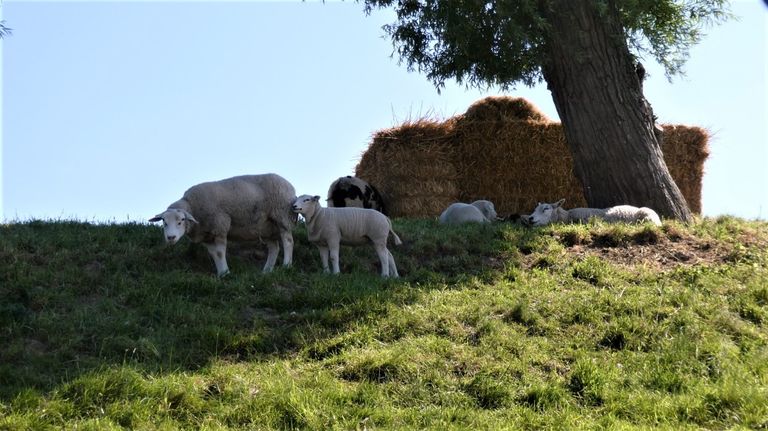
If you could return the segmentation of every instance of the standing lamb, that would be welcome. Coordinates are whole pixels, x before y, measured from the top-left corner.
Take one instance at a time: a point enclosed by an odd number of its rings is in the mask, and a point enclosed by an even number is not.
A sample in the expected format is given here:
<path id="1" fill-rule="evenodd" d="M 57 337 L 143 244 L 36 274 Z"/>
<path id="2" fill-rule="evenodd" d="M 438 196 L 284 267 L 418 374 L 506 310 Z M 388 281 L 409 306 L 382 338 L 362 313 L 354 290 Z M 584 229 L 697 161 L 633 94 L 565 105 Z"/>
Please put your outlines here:
<path id="1" fill-rule="evenodd" d="M 186 233 L 193 242 L 203 242 L 214 262 L 219 278 L 230 272 L 226 260 L 227 240 L 240 241 L 263 240 L 268 246 L 268 255 L 263 270 L 268 273 L 274 267 L 280 247 L 279 242 L 283 244 L 283 266 L 290 266 L 292 262 L 293 246 L 292 230 L 298 218 L 290 208 L 296 194 L 294 188 L 288 181 L 276 174 L 238 176 L 218 181 L 202 183 L 189 188 L 181 199 L 171 204 L 167 210 L 151 218 L 150 222 L 163 221 L 165 241 L 173 245 Z"/>
<path id="2" fill-rule="evenodd" d="M 306 222 L 309 241 L 317 246 L 320 253 L 322 265 L 324 272 L 329 272 L 328 260 L 330 255 L 333 275 L 339 273 L 339 252 L 340 244 L 347 245 L 360 245 L 371 242 L 381 262 L 381 277 L 398 277 L 397 268 L 393 257 L 387 247 L 387 240 L 391 233 L 395 245 L 402 244 L 401 240 L 393 230 L 389 218 L 376 210 L 359 208 L 324 208 L 319 204 L 320 196 L 301 195 L 293 203 L 293 211 L 303 216 Z"/>
<path id="3" fill-rule="evenodd" d="M 554 203 L 539 203 L 532 214 L 529 217 L 530 224 L 534 226 L 542 226 L 550 223 L 559 222 L 581 223 L 587 221 L 591 218 L 598 218 L 610 223 L 620 222 L 631 223 L 650 222 L 657 226 L 661 226 L 661 221 L 657 213 L 652 209 L 645 207 L 640 208 L 628 205 L 621 205 L 603 209 L 591 208 L 574 208 L 567 211 L 561 207 L 565 200 L 564 198 Z"/>
<path id="4" fill-rule="evenodd" d="M 447 209 L 443 211 L 439 218 L 440 224 L 460 224 L 469 222 L 478 223 L 489 223 L 498 219 L 493 203 L 486 200 L 477 200 L 470 204 L 462 203 L 453 203 Z"/>
<path id="5" fill-rule="evenodd" d="M 384 203 L 382 198 L 376 188 L 365 181 L 356 177 L 347 176 L 341 177 L 334 181 L 329 188 L 327 200 L 328 207 L 350 207 L 369 208 L 374 209 L 386 214 Z"/>

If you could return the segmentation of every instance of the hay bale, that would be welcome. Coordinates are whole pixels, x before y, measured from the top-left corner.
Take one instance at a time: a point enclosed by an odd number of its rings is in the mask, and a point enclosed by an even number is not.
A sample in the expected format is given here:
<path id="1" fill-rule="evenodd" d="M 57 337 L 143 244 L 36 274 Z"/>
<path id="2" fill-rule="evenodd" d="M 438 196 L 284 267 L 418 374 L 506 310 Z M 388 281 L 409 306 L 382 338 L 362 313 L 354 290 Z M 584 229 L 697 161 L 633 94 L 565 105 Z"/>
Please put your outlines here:
<path id="1" fill-rule="evenodd" d="M 466 113 L 441 122 L 430 120 L 419 120 L 377 132 L 356 169 L 356 175 L 375 185 L 382 194 L 393 217 L 436 217 L 450 204 L 457 201 L 468 202 L 478 199 L 488 199 L 495 203 L 498 214 L 528 213 L 541 201 L 553 201 L 565 197 L 568 207 L 586 206 L 582 188 L 573 171 L 573 160 L 560 123 L 551 122 L 526 100 L 517 98 L 490 97 L 473 104 Z M 701 213 L 701 188 L 704 162 L 709 154 L 707 147 L 708 134 L 702 128 L 665 125 L 662 149 L 669 171 L 694 213 Z"/>
<path id="2" fill-rule="evenodd" d="M 710 153 L 708 145 L 708 134 L 703 128 L 674 125 L 663 125 L 664 132 L 663 136 L 662 149 L 666 163 L 670 173 L 687 202 L 692 212 L 700 214 L 702 209 L 701 195 L 702 191 L 702 183 L 704 172 L 704 164 Z"/>
<path id="3" fill-rule="evenodd" d="M 469 107 L 463 116 L 467 120 L 473 122 L 481 122 L 494 124 L 505 121 L 512 120 L 521 120 L 550 121 L 548 117 L 536 107 L 527 100 L 523 98 L 517 98 L 502 96 L 489 96 L 474 103 Z"/>
<path id="4" fill-rule="evenodd" d="M 356 168 L 355 175 L 376 186 L 383 198 L 392 217 L 432 217 L 457 200 L 458 189 L 455 183 L 456 171 L 452 150 L 446 138 L 452 131 L 453 121 L 440 122 L 426 119 L 407 122 L 399 127 L 382 130 L 375 133 L 371 143 L 362 156 Z"/>
<path id="5" fill-rule="evenodd" d="M 471 161 L 457 166 L 461 191 L 459 196 L 461 201 L 471 201 L 477 199 L 488 199 L 493 201 L 499 214 L 524 213 L 530 212 L 539 201 L 554 200 L 565 197 L 569 205 L 582 206 L 586 204 L 580 184 L 574 176 L 572 158 L 559 123 L 513 120 L 503 121 L 496 129 L 488 128 L 481 123 L 466 120 L 457 122 L 454 136 L 458 159 Z"/>

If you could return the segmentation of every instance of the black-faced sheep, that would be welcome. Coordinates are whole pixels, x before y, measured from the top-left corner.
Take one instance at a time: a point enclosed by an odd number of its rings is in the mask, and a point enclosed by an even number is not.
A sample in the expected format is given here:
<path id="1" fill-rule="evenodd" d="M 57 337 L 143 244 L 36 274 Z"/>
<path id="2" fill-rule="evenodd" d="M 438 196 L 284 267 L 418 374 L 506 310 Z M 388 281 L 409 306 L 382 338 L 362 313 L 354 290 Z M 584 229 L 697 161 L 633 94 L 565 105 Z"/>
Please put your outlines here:
<path id="1" fill-rule="evenodd" d="M 288 266 L 292 264 L 293 242 L 292 231 L 298 218 L 291 208 L 295 195 L 294 187 L 285 179 L 275 174 L 239 176 L 218 181 L 202 183 L 189 188 L 181 199 L 171 204 L 167 210 L 151 218 L 150 222 L 163 221 L 165 242 L 175 244 L 185 233 L 194 242 L 203 242 L 213 260 L 219 277 L 226 275 L 229 271 L 226 259 L 227 240 L 240 241 L 263 240 L 268 246 L 268 255 L 263 270 L 268 273 L 275 265 L 281 242 L 283 246 L 283 265 Z"/>
<path id="2" fill-rule="evenodd" d="M 382 198 L 376 188 L 365 181 L 356 177 L 347 176 L 339 178 L 332 183 L 328 190 L 327 203 L 328 207 L 349 207 L 368 208 L 376 210 L 386 214 L 385 206 Z"/>
<path id="3" fill-rule="evenodd" d="M 489 223 L 498 220 L 498 217 L 492 202 L 485 200 L 477 200 L 470 204 L 462 203 L 453 203 L 447 209 L 443 211 L 439 218 L 440 224 L 459 224 L 471 222 L 472 223 Z"/>
<path id="4" fill-rule="evenodd" d="M 368 243 L 372 244 L 380 260 L 382 277 L 398 277 L 397 268 L 393 257 L 387 246 L 388 237 L 392 235 L 395 245 L 402 244 L 401 240 L 393 230 L 389 218 L 376 210 L 360 208 L 323 208 L 319 202 L 320 196 L 301 195 L 293 202 L 293 211 L 303 216 L 305 220 L 309 241 L 317 246 L 319 251 L 324 272 L 329 272 L 329 256 L 333 274 L 339 273 L 339 253 L 340 245 L 362 245 Z"/>
<path id="5" fill-rule="evenodd" d="M 628 205 L 621 205 L 603 209 L 591 208 L 577 208 L 566 210 L 561 207 L 565 200 L 564 198 L 554 203 L 539 203 L 532 214 L 529 217 L 530 224 L 534 226 L 542 226 L 553 222 L 580 223 L 585 222 L 592 218 L 597 218 L 609 222 L 620 222 L 631 223 L 650 222 L 657 226 L 661 226 L 661 221 L 657 213 L 652 209 L 645 207 L 640 208 Z"/>

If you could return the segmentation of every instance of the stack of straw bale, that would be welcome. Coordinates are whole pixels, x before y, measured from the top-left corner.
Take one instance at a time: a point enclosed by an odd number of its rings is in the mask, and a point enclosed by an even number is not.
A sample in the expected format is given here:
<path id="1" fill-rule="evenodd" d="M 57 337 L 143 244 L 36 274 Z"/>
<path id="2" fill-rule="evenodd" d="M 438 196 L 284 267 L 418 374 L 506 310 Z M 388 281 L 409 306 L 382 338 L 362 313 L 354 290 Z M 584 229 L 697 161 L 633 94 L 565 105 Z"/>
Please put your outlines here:
<path id="1" fill-rule="evenodd" d="M 703 128 L 677 125 L 663 125 L 664 132 L 662 146 L 662 151 L 668 168 L 679 189 L 686 199 L 690 209 L 695 213 L 700 214 L 702 209 L 701 197 L 702 191 L 702 181 L 704 173 L 704 163 L 709 155 L 708 143 L 709 135 Z"/>
<path id="2" fill-rule="evenodd" d="M 583 204 L 584 200 L 580 185 L 572 173 L 572 159 L 559 123 L 554 123 L 525 99 L 517 98 L 491 97 L 472 104 L 465 114 L 456 118 L 454 130 L 450 137 L 455 159 L 464 161 L 457 164 L 458 180 L 460 187 L 459 200 L 465 202 L 481 199 L 491 200 L 500 214 L 528 212 L 536 206 L 537 200 L 543 200 L 545 196 L 580 197 L 574 202 L 569 200 L 571 204 Z"/>
<path id="3" fill-rule="evenodd" d="M 474 103 L 465 113 L 442 122 L 425 119 L 407 122 L 401 126 L 377 132 L 356 168 L 356 175 L 377 187 L 386 201 L 391 217 L 435 217 L 454 201 L 469 202 L 478 199 L 488 199 L 495 203 L 498 214 L 529 213 L 539 201 L 552 201 L 566 197 L 567 207 L 586 206 L 583 191 L 573 172 L 573 162 L 560 123 L 553 122 L 523 98 L 490 97 Z M 664 126 L 663 153 L 671 174 L 694 212 L 701 212 L 701 183 L 704 162 L 708 156 L 707 133 L 699 127 Z"/>
<path id="4" fill-rule="evenodd" d="M 472 104 L 462 116 L 466 120 L 488 124 L 497 124 L 512 120 L 550 121 L 546 115 L 524 98 L 518 98 L 499 96 L 490 96 Z"/>
<path id="5" fill-rule="evenodd" d="M 382 195 L 390 215 L 398 217 L 431 217 L 441 212 L 458 198 L 457 171 L 447 136 L 451 134 L 454 121 L 450 120 L 443 122 L 422 119 L 412 122 L 407 122 L 398 127 L 379 131 L 374 135 L 372 143 L 363 155 L 356 169 L 356 175 L 375 186 Z"/>

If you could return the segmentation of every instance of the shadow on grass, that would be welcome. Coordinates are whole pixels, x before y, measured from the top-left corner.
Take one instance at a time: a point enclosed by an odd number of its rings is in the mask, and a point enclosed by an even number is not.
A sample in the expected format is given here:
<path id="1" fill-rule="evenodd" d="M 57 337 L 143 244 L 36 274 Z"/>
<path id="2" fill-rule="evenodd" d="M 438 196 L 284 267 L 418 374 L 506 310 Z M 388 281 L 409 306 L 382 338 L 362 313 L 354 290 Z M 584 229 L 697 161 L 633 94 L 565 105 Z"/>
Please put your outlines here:
<path id="1" fill-rule="evenodd" d="M 380 279 L 377 259 L 371 247 L 342 248 L 340 276 L 320 274 L 319 256 L 300 226 L 295 233 L 294 267 L 261 274 L 263 252 L 246 248 L 230 254 L 232 274 L 220 280 L 213 276 L 213 266 L 203 246 L 187 243 L 168 248 L 162 244 L 158 227 L 141 224 L 97 225 L 79 222 L 28 222 L 0 226 L 0 400 L 7 401 L 27 390 L 48 391 L 87 373 L 125 364 L 145 373 L 200 369 L 215 360 L 256 361 L 284 357 L 305 349 L 309 355 L 328 356 L 335 352 L 316 347 L 360 320 L 374 319 L 417 299 L 423 290 L 453 284 L 458 277 L 486 276 L 515 257 L 515 229 L 504 225 L 443 228 L 428 220 L 396 220 L 395 228 L 405 244 L 391 248 L 402 277 L 398 279 Z M 345 347 L 334 343 L 337 352 Z"/>

